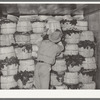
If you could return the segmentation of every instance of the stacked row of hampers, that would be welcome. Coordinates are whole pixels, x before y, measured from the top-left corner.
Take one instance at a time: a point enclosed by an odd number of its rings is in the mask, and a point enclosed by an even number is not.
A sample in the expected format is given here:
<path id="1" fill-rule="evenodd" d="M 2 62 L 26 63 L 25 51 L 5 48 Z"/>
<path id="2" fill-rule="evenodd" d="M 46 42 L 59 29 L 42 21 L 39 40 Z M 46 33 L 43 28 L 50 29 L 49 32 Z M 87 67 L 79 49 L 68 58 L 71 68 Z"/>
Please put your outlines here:
<path id="1" fill-rule="evenodd" d="M 52 66 L 50 84 L 50 88 L 53 89 L 94 89 L 95 87 L 95 82 L 93 81 L 92 80 L 96 67 L 94 55 L 94 37 L 92 32 L 91 31 L 87 31 L 87 22 L 85 21 L 75 20 L 70 16 L 71 17 L 65 16 L 56 16 L 52 18 L 53 20 L 46 21 L 48 17 L 49 16 L 37 16 L 37 15 L 33 17 L 21 16 L 20 16 L 17 22 L 14 22 L 10 20 L 6 19 L 2 20 L 1 23 L 0 44 L 0 58 L 1 78 L 1 89 L 17 89 L 15 88 L 24 89 L 32 89 L 34 85 L 34 71 L 36 62 L 38 47 L 43 39 L 42 35 L 43 37 L 45 34 L 47 30 L 48 35 L 49 34 L 57 29 L 61 30 L 63 32 L 63 36 L 62 41 L 58 44 L 60 45 L 64 45 L 65 49 L 61 54 L 57 56 L 55 64 Z"/>
<path id="2" fill-rule="evenodd" d="M 15 44 L 14 38 L 13 35 L 16 31 L 16 23 L 10 20 L 5 20 L 7 19 L 1 21 L 1 25 L 0 40 L 0 75 L 1 75 L 0 79 L 1 89 L 13 89 L 17 87 L 17 83 L 16 76 L 18 72 L 18 67 L 19 63 L 18 65 L 18 60 L 15 53 L 14 47 L 11 45 Z"/>
<path id="3" fill-rule="evenodd" d="M 0 43 L 0 59 L 1 77 L 1 89 L 32 89 L 32 88 L 34 85 L 34 76 L 35 62 L 34 60 L 37 56 L 37 49 L 38 51 L 37 41 L 40 41 L 42 39 L 38 40 L 37 39 L 37 38 L 39 34 L 39 38 L 40 37 L 42 33 L 38 34 L 36 33 L 35 35 L 35 31 L 33 35 L 33 31 L 35 30 L 32 30 L 32 24 L 28 18 L 26 17 L 19 17 L 19 20 L 16 22 L 12 21 L 8 19 L 3 19 L 1 22 L 1 26 Z"/>
<path id="4" fill-rule="evenodd" d="M 96 69 L 96 63 L 94 55 L 95 44 L 94 41 L 94 36 L 92 31 L 88 31 L 88 23 L 84 19 L 80 20 L 73 19 L 64 17 L 64 19 L 60 20 L 61 27 L 63 34 L 64 39 L 63 40 L 62 42 L 65 48 L 65 49 L 61 54 L 61 55 L 57 57 L 55 65 L 52 67 L 51 76 L 51 89 L 95 89 L 96 87 L 96 82 L 95 84 L 94 80 Z"/>
<path id="5" fill-rule="evenodd" d="M 33 85 L 34 81 L 34 70 L 35 66 L 34 61 L 32 58 L 32 45 L 30 41 L 30 35 L 32 32 L 32 26 L 30 20 L 22 17 L 19 17 L 19 19 L 17 23 L 16 33 L 14 35 L 15 40 L 16 44 L 15 45 L 15 52 L 17 57 L 19 61 L 19 62 L 18 77 L 17 75 L 18 81 L 17 81 L 18 83 L 18 87 L 21 89 L 31 89 Z"/>

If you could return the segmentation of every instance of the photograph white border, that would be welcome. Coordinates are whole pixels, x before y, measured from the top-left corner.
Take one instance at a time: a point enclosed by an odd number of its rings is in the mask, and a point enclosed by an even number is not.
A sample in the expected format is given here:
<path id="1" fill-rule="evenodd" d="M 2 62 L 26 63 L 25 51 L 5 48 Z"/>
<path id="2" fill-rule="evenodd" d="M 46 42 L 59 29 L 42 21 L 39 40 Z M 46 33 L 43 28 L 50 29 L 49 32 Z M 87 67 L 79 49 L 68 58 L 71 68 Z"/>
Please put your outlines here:
<path id="1" fill-rule="evenodd" d="M 100 90 L 1 90 L 0 93 L 0 98 L 100 98 Z"/>
<path id="2" fill-rule="evenodd" d="M 100 90 L 0 90 L 0 98 L 100 98 Z M 20 4 L 100 4 L 100 2 L 83 2 L 84 0 L 81 2 L 76 2 L 78 1 L 73 2 L 69 1 L 71 2 L 24 2 L 25 1 L 23 0 L 23 2 L 15 2 L 16 1 L 12 2 L 0 2 L 0 4 L 17 4 L 15 3 Z"/>

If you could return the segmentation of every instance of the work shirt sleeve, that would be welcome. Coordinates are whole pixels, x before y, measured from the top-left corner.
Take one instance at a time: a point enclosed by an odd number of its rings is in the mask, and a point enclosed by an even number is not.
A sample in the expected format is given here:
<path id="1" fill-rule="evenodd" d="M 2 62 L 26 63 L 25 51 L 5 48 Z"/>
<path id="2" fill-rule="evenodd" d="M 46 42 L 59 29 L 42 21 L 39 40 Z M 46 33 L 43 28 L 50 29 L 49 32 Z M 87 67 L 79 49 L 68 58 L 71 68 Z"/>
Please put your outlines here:
<path id="1" fill-rule="evenodd" d="M 64 50 L 64 46 L 62 45 L 58 45 L 58 54 L 59 54 Z"/>

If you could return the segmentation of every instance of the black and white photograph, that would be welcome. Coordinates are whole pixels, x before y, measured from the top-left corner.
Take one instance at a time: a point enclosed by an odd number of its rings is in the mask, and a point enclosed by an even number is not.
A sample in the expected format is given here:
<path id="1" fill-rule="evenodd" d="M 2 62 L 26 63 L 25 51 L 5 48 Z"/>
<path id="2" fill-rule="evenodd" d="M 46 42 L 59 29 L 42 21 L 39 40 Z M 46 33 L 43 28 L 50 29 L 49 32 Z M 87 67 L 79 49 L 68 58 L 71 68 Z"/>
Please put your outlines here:
<path id="1" fill-rule="evenodd" d="M 38 4 L 32 3 L 0 3 L 0 90 L 57 90 L 100 90 L 100 4 L 91 4 L 67 3 L 56 4 L 50 3 L 42 3 Z"/>

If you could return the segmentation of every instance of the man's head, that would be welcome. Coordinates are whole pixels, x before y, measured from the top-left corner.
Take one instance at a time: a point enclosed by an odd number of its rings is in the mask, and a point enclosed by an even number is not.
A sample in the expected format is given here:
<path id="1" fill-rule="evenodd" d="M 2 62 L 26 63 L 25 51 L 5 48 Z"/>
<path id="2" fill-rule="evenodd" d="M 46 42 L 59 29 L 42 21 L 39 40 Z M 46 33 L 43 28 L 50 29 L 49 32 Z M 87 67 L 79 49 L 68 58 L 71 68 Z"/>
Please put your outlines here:
<path id="1" fill-rule="evenodd" d="M 62 36 L 62 32 L 61 31 L 57 29 L 54 33 L 49 34 L 49 40 L 55 43 L 59 42 L 60 41 Z"/>

